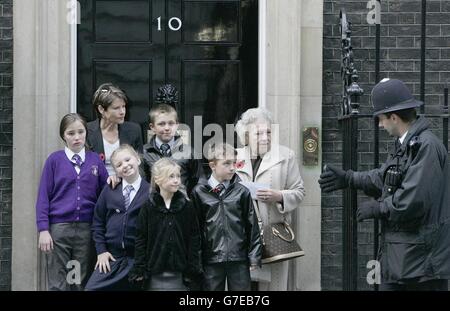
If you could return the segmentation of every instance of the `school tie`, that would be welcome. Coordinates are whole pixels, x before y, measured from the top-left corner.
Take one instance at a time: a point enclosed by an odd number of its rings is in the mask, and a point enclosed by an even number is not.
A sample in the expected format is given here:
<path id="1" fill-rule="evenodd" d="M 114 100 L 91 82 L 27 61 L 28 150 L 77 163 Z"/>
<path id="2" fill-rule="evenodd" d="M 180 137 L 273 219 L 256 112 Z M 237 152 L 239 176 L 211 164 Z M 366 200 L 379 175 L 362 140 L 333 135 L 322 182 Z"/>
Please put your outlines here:
<path id="1" fill-rule="evenodd" d="M 225 188 L 225 186 L 221 183 L 217 185 L 213 190 L 213 192 L 218 194 L 220 196 L 224 190 Z"/>
<path id="2" fill-rule="evenodd" d="M 123 193 L 124 199 L 124 205 L 126 210 L 127 210 L 130 204 L 130 194 L 133 189 L 134 189 L 132 185 L 127 185 L 124 189 Z"/>
<path id="3" fill-rule="evenodd" d="M 403 144 L 401 144 L 399 139 L 396 139 L 395 142 L 394 147 L 395 145 L 395 152 L 397 152 L 401 146 Z"/>
<path id="4" fill-rule="evenodd" d="M 170 157 L 171 155 L 170 145 L 166 143 L 163 143 L 160 147 L 161 153 L 166 157 Z"/>
<path id="5" fill-rule="evenodd" d="M 81 168 L 81 166 L 83 163 L 83 161 L 82 161 L 80 156 L 78 154 L 74 154 L 72 158 L 73 161 L 75 161 L 75 164 L 79 167 Z"/>

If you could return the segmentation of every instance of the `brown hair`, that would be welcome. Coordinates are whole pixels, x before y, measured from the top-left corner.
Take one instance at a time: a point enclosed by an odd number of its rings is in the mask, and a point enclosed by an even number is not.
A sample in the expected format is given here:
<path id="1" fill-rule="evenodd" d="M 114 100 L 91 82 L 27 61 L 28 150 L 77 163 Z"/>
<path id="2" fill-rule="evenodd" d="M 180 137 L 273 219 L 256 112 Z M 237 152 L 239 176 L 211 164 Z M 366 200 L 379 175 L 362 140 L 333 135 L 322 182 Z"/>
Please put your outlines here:
<path id="1" fill-rule="evenodd" d="M 69 113 L 64 116 L 61 120 L 60 124 L 59 133 L 62 140 L 65 141 L 64 137 L 64 133 L 68 126 L 73 123 L 77 121 L 80 121 L 84 127 L 86 131 L 86 139 L 87 137 L 87 133 L 88 133 L 86 120 L 80 115 L 76 113 Z"/>
<path id="2" fill-rule="evenodd" d="M 406 109 L 395 111 L 385 113 L 386 117 L 389 118 L 392 114 L 396 114 L 403 122 L 408 123 L 413 122 L 417 117 L 417 113 L 415 108 L 410 108 Z"/>
<path id="3" fill-rule="evenodd" d="M 102 116 L 97 107 L 102 106 L 106 111 L 115 99 L 119 99 L 123 100 L 128 105 L 128 99 L 124 91 L 118 87 L 110 83 L 105 83 L 101 85 L 96 91 L 93 96 L 93 100 L 92 102 L 96 113 L 99 120 Z"/>
<path id="4" fill-rule="evenodd" d="M 178 122 L 178 115 L 176 110 L 171 106 L 167 104 L 158 104 L 150 109 L 149 114 L 150 123 L 154 123 L 157 116 L 158 115 L 163 113 L 168 114 L 173 113 L 175 116 L 176 121 Z"/>

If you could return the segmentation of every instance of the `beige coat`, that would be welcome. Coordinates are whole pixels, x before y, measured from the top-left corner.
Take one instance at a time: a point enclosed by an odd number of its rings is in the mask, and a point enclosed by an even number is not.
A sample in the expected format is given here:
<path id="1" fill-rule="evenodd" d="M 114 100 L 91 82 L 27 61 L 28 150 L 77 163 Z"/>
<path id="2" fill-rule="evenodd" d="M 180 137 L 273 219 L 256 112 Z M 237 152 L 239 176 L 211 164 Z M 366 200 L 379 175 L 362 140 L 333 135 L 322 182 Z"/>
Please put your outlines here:
<path id="1" fill-rule="evenodd" d="M 280 190 L 283 198 L 283 204 L 270 202 L 253 201 L 259 209 L 264 225 L 279 222 L 286 220 L 291 223 L 291 212 L 298 208 L 305 194 L 303 181 L 300 175 L 299 168 L 294 152 L 285 146 L 276 145 L 267 153 L 263 157 L 257 173 L 253 180 L 253 171 L 250 156 L 250 151 L 248 147 L 237 149 L 238 153 L 238 161 L 244 161 L 244 165 L 237 169 L 237 173 L 242 180 L 269 185 L 269 189 Z M 261 280 L 265 279 L 271 283 L 260 282 L 259 289 L 266 290 L 287 290 L 288 276 L 288 261 L 279 263 L 264 265 L 260 274 L 265 276 L 258 276 L 258 272 L 253 274 L 255 278 Z"/>

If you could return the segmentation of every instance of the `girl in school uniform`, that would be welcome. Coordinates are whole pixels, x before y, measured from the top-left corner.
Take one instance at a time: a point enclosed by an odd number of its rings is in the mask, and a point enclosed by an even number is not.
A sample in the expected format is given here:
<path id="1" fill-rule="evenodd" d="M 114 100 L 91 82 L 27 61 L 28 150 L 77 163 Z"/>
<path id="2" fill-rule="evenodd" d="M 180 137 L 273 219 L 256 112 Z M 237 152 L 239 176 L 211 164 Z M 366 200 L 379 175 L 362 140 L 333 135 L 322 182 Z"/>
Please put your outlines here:
<path id="1" fill-rule="evenodd" d="M 67 146 L 63 149 L 50 154 L 45 163 L 41 177 L 36 206 L 37 227 L 39 234 L 39 247 L 46 255 L 48 286 L 48 290 L 81 290 L 86 280 L 88 270 L 91 246 L 91 225 L 95 203 L 108 177 L 105 166 L 96 153 L 87 151 L 85 147 L 87 128 L 86 122 L 79 114 L 71 113 L 63 117 L 60 124 L 60 135 Z"/>
<path id="2" fill-rule="evenodd" d="M 95 269 L 86 286 L 86 290 L 135 290 L 134 285 L 128 282 L 128 274 L 134 263 L 134 251 L 137 219 L 141 206 L 148 200 L 149 192 L 149 184 L 139 174 L 139 166 L 141 162 L 138 153 L 129 145 L 123 144 L 111 154 L 111 161 L 116 173 L 122 180 L 116 188 L 105 187 L 98 200 L 95 208 L 92 228 L 96 249 L 98 255 Z"/>
<path id="3" fill-rule="evenodd" d="M 180 190 L 180 165 L 168 158 L 164 158 L 157 161 L 152 168 L 152 174 L 150 198 L 141 209 L 138 220 L 135 254 L 135 264 L 129 278 L 133 282 L 145 280 L 144 288 L 148 290 L 184 290 L 193 289 L 200 279 L 202 272 L 200 258 L 200 236 L 197 218 L 191 203 L 187 198 L 184 190 Z"/>

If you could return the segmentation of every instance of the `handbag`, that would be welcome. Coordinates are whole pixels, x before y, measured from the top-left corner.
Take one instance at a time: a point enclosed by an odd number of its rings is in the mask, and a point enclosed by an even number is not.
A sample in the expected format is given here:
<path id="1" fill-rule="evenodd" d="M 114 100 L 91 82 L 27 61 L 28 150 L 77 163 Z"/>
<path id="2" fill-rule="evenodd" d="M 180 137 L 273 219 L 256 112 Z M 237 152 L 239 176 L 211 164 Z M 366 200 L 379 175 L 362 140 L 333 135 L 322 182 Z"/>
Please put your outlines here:
<path id="1" fill-rule="evenodd" d="M 267 264 L 279 262 L 306 255 L 295 239 L 295 235 L 292 228 L 286 220 L 282 222 L 270 224 L 264 226 L 261 219 L 258 206 L 255 203 L 255 210 L 258 220 L 263 248 L 261 264 Z"/>

